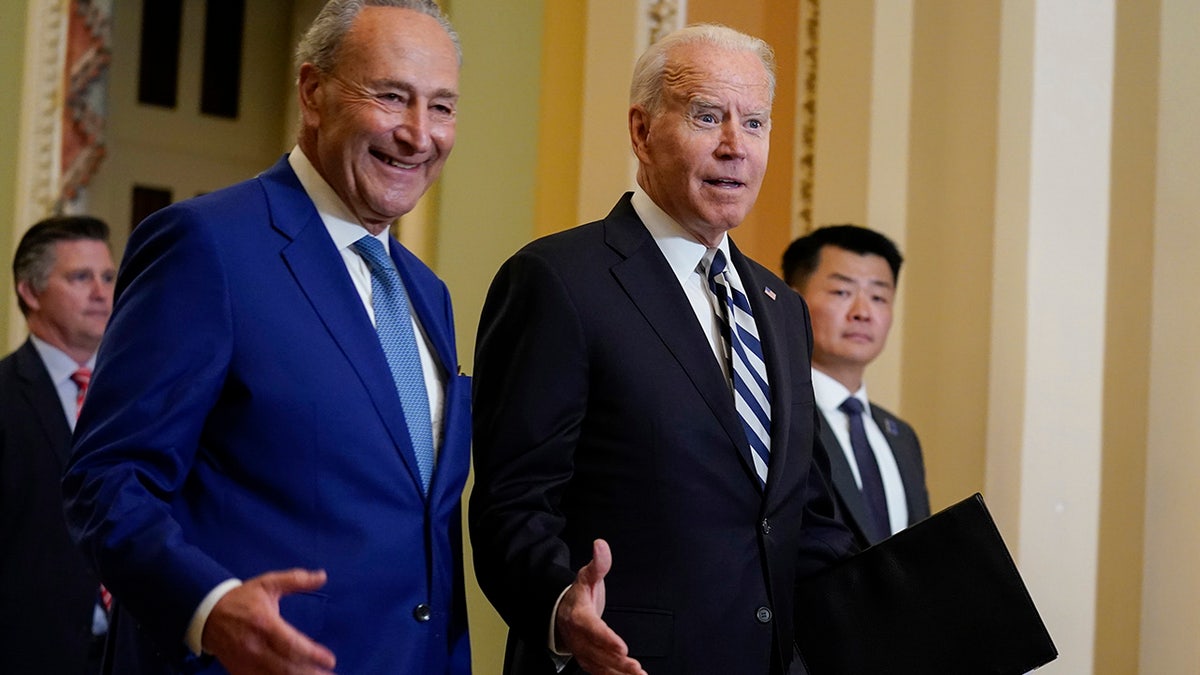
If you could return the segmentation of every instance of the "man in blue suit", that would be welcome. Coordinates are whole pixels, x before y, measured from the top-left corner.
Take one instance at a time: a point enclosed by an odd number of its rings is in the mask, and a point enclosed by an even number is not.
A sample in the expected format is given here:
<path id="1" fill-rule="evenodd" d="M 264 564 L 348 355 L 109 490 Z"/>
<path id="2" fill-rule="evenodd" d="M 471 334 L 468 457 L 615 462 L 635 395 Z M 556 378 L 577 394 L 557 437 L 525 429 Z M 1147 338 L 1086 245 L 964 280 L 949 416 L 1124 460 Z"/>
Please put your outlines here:
<path id="1" fill-rule="evenodd" d="M 456 35 L 432 0 L 330 0 L 297 49 L 301 125 L 296 149 L 255 179 L 171 206 L 137 226 L 118 274 L 115 307 L 64 482 L 67 516 L 74 536 L 116 601 L 107 663 L 114 673 L 173 672 L 415 674 L 469 672 L 469 653 L 462 574 L 460 508 L 469 455 L 469 380 L 458 373 L 449 292 L 433 272 L 387 234 L 390 223 L 410 210 L 439 173 L 454 143 L 460 51 Z"/>

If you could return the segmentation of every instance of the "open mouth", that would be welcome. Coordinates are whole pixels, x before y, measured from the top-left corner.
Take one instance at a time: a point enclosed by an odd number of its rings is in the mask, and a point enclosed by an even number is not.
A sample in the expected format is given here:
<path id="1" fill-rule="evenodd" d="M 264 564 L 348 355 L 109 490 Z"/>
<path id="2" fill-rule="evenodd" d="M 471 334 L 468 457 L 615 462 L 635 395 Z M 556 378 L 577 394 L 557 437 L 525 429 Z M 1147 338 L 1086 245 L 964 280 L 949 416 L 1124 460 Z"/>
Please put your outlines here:
<path id="1" fill-rule="evenodd" d="M 407 164 L 387 156 L 375 150 L 371 150 L 370 152 L 372 156 L 384 163 L 392 167 L 402 169 L 415 169 L 419 164 Z"/>
<path id="2" fill-rule="evenodd" d="M 744 183 L 732 179 L 724 178 L 717 178 L 715 179 L 705 179 L 704 183 L 715 187 L 728 189 L 729 188 L 739 188 L 744 186 Z"/>

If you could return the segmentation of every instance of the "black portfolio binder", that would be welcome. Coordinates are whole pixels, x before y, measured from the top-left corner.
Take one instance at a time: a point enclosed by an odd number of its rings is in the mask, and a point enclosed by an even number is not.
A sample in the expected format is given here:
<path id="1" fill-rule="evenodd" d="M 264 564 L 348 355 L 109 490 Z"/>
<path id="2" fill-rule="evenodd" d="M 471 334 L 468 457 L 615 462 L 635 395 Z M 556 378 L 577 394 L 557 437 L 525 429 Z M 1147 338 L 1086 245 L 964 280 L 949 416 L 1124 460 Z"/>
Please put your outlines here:
<path id="1" fill-rule="evenodd" d="M 1018 675 L 1035 669 L 1057 658 L 1057 650 L 981 497 L 978 493 L 802 582 L 797 591 L 796 641 L 811 675 L 900 675 L 908 673 L 934 675 Z"/>

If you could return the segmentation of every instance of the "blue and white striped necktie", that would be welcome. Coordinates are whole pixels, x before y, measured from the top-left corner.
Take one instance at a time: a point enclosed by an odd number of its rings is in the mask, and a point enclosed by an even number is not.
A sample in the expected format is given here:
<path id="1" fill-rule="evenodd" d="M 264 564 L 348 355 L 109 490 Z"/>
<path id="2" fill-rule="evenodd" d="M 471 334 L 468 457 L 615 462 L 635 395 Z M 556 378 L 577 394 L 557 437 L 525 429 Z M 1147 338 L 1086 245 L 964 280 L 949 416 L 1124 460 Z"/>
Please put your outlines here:
<path id="1" fill-rule="evenodd" d="M 751 307 L 744 291 L 733 283 L 724 253 L 718 248 L 708 269 L 708 286 L 722 308 L 723 332 L 727 342 L 735 406 L 740 417 L 751 448 L 756 473 L 765 486 L 767 477 L 770 449 L 770 392 L 762 348 Z"/>
<path id="2" fill-rule="evenodd" d="M 424 488 L 427 493 L 434 465 L 433 437 L 428 396 L 422 365 L 411 318 L 411 310 L 406 290 L 396 268 L 379 240 L 369 234 L 353 243 L 352 247 L 367 263 L 371 270 L 373 307 L 376 327 L 402 406 Z"/>

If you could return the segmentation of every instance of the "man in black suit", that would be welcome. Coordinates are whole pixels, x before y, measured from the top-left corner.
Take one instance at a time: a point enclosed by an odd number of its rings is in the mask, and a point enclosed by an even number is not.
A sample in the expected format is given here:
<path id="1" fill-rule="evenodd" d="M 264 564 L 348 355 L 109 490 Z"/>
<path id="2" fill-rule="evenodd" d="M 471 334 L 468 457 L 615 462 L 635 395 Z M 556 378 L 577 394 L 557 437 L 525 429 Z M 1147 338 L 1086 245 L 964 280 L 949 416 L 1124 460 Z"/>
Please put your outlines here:
<path id="1" fill-rule="evenodd" d="M 722 26 L 692 26 L 664 38 L 638 60 L 631 90 L 630 135 L 639 166 L 636 191 L 625 195 L 606 218 L 531 243 L 506 262 L 492 284 L 481 318 L 475 374 L 475 485 L 470 506 L 470 526 L 479 583 L 510 627 L 505 673 L 589 672 L 671 675 L 805 673 L 793 645 L 794 583 L 853 551 L 853 537 L 836 518 L 822 453 L 816 452 L 816 417 L 810 375 L 807 311 L 801 299 L 775 276 L 740 253 L 725 233 L 740 224 L 756 199 L 767 162 L 774 85 L 773 56 L 766 43 Z"/>
<path id="2" fill-rule="evenodd" d="M 97 581 L 69 537 L 64 518 L 60 481 L 68 456 L 77 412 L 112 305 L 115 271 L 108 245 L 109 227 L 93 217 L 72 216 L 49 218 L 31 227 L 19 243 L 13 263 L 13 277 L 19 305 L 31 335 L 21 347 L 0 362 L 0 672 L 73 674 L 98 672 L 102 636 L 107 624 Z"/>
<path id="3" fill-rule="evenodd" d="M 864 381 L 865 368 L 882 352 L 892 322 L 894 297 L 903 258 L 894 243 L 879 232 L 852 225 L 822 227 L 790 244 L 783 257 L 783 277 L 807 302 L 812 314 L 813 342 L 813 384 L 821 419 L 820 440 L 830 455 L 831 477 L 841 512 L 863 548 L 931 515 L 920 443 L 911 426 L 877 404 L 869 402 Z M 859 430 L 867 444 L 856 453 L 853 440 Z"/>

